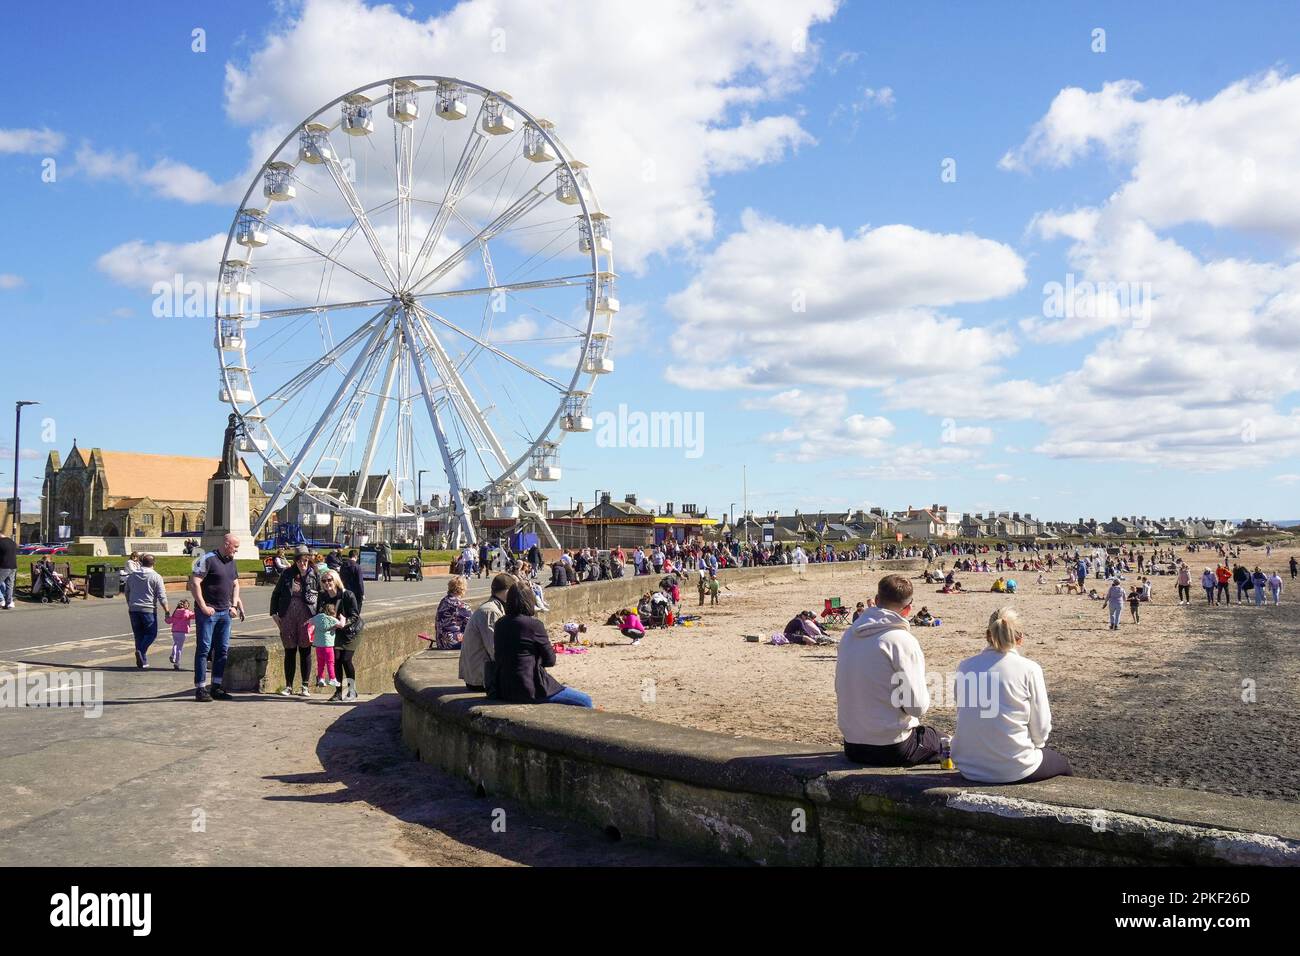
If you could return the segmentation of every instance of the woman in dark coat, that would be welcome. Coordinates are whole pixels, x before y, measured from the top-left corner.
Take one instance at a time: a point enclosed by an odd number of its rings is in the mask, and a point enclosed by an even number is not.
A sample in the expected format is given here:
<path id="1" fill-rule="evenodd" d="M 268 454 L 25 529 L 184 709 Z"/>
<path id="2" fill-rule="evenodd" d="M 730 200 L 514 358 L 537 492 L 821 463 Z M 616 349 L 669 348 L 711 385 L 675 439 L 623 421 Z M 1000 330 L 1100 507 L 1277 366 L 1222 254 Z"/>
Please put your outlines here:
<path id="1" fill-rule="evenodd" d="M 319 599 L 319 610 L 336 618 L 342 622 L 336 630 L 334 647 L 336 674 L 342 678 L 340 687 L 336 689 L 329 701 L 348 701 L 357 699 L 354 656 L 360 645 L 364 626 L 361 618 L 359 601 L 352 592 L 344 587 L 341 576 L 338 572 L 331 571 L 322 576 L 322 588 Z"/>
<path id="2" fill-rule="evenodd" d="M 307 622 L 317 613 L 320 588 L 320 578 L 313 564 L 310 549 L 300 545 L 295 552 L 293 565 L 283 572 L 272 594 L 270 605 L 271 616 L 277 625 L 284 650 L 284 670 L 286 685 L 280 694 L 292 697 L 296 660 L 301 663 L 302 681 L 299 696 L 310 697 L 311 645 Z"/>
<path id="3" fill-rule="evenodd" d="M 500 700 L 513 703 L 557 703 L 589 708 L 593 706 L 591 697 L 583 692 L 561 685 L 545 669 L 555 664 L 556 656 L 545 627 L 535 616 L 534 596 L 530 587 L 517 581 L 509 590 L 505 603 L 505 615 L 494 624 L 494 656 L 496 664 L 496 680 L 495 695 Z"/>

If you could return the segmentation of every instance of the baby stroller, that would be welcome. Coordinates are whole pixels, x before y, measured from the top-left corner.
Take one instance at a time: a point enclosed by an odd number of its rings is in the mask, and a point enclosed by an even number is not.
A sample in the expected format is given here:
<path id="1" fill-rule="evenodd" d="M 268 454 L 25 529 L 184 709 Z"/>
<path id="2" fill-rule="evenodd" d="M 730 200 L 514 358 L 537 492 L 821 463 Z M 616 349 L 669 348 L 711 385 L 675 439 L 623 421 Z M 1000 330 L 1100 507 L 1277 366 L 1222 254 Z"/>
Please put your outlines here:
<path id="1" fill-rule="evenodd" d="M 403 581 L 422 580 L 422 568 L 419 559 L 414 556 L 412 556 L 407 559 L 405 572 Z"/>
<path id="2" fill-rule="evenodd" d="M 66 584 L 50 564 L 38 563 L 33 567 L 33 576 L 32 595 L 45 605 L 58 600 L 66 604 L 70 603 Z"/>
<path id="3" fill-rule="evenodd" d="M 649 613 L 644 617 L 643 622 L 647 628 L 662 628 L 667 626 L 667 616 L 671 605 L 667 596 L 660 592 L 656 592 L 652 595 L 649 605 Z"/>

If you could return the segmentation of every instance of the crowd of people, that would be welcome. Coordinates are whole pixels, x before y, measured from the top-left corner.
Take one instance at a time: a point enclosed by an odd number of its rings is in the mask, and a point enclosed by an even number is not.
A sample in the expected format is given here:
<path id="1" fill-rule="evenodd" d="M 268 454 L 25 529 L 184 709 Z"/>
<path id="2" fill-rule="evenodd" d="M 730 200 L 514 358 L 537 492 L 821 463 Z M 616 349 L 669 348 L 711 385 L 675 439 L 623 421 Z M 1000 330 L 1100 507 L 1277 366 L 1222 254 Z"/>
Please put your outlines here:
<path id="1" fill-rule="evenodd" d="M 881 578 L 875 595 L 855 608 L 846 631 L 837 642 L 812 610 L 795 613 L 772 643 L 837 646 L 836 689 L 839 725 L 849 761 L 880 766 L 911 766 L 951 757 L 962 776 L 979 783 L 1027 782 L 1071 773 L 1067 759 L 1046 746 L 1052 722 L 1042 668 L 1020 654 L 1025 632 L 1017 611 L 1006 606 L 993 613 L 985 631 L 986 648 L 957 668 L 958 686 L 980 690 L 980 700 L 959 700 L 951 737 L 922 722 L 929 707 L 923 652 L 910 628 L 939 626 L 925 605 L 914 611 L 912 581 L 894 573 Z M 543 556 L 535 544 L 526 553 L 484 546 L 461 553 L 436 610 L 433 648 L 459 651 L 459 676 L 466 686 L 507 702 L 595 706 L 590 695 L 554 680 L 556 648 L 537 614 L 549 610 L 542 582 Z M 276 578 L 269 609 L 283 648 L 284 696 L 311 697 L 313 666 L 317 686 L 333 687 L 332 702 L 357 699 L 355 657 L 363 636 L 364 579 L 356 551 L 319 553 L 300 546 L 276 551 L 268 566 Z M 636 646 L 655 626 L 672 626 L 682 615 L 683 591 L 693 584 L 700 606 L 718 604 L 721 570 L 758 564 L 799 564 L 867 557 L 857 549 L 842 557 L 832 549 L 668 541 L 655 547 L 563 550 L 550 564 L 550 588 L 624 577 L 661 575 L 657 587 L 645 591 L 635 607 L 620 608 L 609 621 Z M 198 702 L 232 700 L 223 685 L 233 619 L 246 620 L 235 560 L 240 540 L 228 534 L 219 547 L 194 559 L 187 597 L 172 607 L 152 555 L 131 555 L 122 574 L 138 669 L 145 669 L 162 620 L 171 627 L 170 665 L 178 671 L 191 626 L 195 628 L 194 685 Z M 909 556 L 927 559 L 921 579 L 949 594 L 964 590 L 957 573 L 994 573 L 993 592 L 1016 593 L 1015 573 L 1037 573 L 1040 586 L 1054 570 L 1080 595 L 1092 576 L 1106 583 L 1085 593 L 1106 604 L 1110 630 L 1119 630 L 1125 604 L 1135 625 L 1153 592 L 1152 575 L 1174 574 L 1179 606 L 1189 606 L 1195 577 L 1185 557 L 1168 548 L 1095 550 L 1087 554 L 1052 548 L 993 549 L 971 546 L 921 549 Z M 1284 582 L 1281 569 L 1247 568 L 1238 549 L 1220 545 L 1216 567 L 1203 569 L 1199 582 L 1210 605 L 1264 605 L 1280 605 Z M 490 596 L 473 608 L 466 600 L 468 575 L 492 573 Z M 579 642 L 586 625 L 570 621 L 563 626 L 570 642 Z M 1292 581 L 1300 572 L 1296 557 L 1286 565 Z M 391 550 L 379 564 L 381 577 L 391 560 Z"/>

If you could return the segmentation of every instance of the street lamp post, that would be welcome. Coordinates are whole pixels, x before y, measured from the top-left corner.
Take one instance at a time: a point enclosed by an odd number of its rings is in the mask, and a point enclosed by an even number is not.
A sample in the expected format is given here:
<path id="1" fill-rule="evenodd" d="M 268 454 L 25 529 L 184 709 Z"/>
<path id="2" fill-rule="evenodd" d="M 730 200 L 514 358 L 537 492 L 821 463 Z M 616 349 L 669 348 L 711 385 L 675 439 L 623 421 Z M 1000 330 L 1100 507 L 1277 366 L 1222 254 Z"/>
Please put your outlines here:
<path id="1" fill-rule="evenodd" d="M 16 544 L 21 543 L 20 534 L 20 518 L 21 504 L 19 496 L 19 467 L 21 444 L 20 438 L 21 422 L 21 411 L 24 406 L 39 404 L 35 401 L 21 401 L 16 401 L 16 412 L 14 458 L 15 467 L 13 489 L 12 537 Z"/>

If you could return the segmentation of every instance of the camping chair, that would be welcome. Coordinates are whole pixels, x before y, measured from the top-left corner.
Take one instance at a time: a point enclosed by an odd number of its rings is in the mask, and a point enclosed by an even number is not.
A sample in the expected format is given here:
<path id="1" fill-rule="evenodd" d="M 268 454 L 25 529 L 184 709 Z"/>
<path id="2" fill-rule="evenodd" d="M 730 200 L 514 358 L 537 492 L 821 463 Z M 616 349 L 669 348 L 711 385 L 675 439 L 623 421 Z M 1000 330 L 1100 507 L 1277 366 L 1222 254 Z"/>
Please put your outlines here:
<path id="1" fill-rule="evenodd" d="M 846 623 L 849 617 L 850 612 L 848 608 L 842 605 L 840 597 L 824 599 L 824 608 L 821 616 L 823 620 L 831 620 L 837 623 Z"/>

